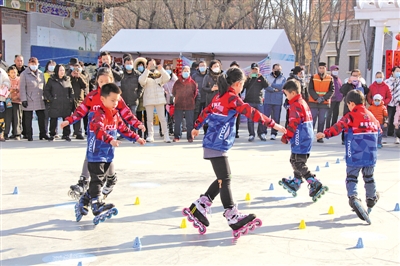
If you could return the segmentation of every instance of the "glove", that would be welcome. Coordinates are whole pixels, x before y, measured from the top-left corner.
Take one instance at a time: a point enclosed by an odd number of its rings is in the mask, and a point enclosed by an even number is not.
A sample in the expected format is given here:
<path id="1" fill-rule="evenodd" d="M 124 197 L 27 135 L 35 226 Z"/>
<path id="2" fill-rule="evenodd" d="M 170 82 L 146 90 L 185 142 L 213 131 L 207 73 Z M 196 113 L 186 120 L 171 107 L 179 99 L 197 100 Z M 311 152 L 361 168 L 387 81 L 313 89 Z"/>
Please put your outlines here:
<path id="1" fill-rule="evenodd" d="M 322 97 L 319 97 L 317 100 L 318 103 L 321 103 L 325 101 L 326 100 Z"/>
<path id="2" fill-rule="evenodd" d="M 281 142 L 284 144 L 288 144 L 288 142 L 287 138 L 283 135 L 281 138 Z"/>
<path id="3" fill-rule="evenodd" d="M 29 107 L 28 106 L 28 102 L 26 101 L 22 101 L 22 106 L 25 108 Z"/>

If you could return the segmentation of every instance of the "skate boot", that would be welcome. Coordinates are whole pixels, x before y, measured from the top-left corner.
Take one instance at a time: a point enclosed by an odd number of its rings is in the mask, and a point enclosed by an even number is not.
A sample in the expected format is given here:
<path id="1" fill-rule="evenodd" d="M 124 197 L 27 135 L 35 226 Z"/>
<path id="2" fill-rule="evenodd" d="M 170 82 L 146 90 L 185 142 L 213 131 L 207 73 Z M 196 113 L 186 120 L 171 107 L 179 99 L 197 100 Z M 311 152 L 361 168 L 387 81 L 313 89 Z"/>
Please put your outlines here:
<path id="1" fill-rule="evenodd" d="M 256 215 L 252 214 L 243 214 L 239 212 L 237 207 L 236 205 L 230 209 L 226 209 L 223 214 L 223 216 L 227 219 L 228 223 L 228 225 L 232 228 L 233 232 L 234 239 L 238 239 L 241 235 L 243 235 L 247 234 L 249 230 L 253 231 L 257 225 L 259 228 L 262 224 L 262 223 L 260 219 L 256 218 Z"/>
<path id="2" fill-rule="evenodd" d="M 106 185 L 102 188 L 103 199 L 107 199 L 105 198 L 113 191 L 113 187 L 114 187 L 117 181 L 117 177 L 115 173 L 113 176 L 107 176 L 107 178 Z"/>
<path id="3" fill-rule="evenodd" d="M 372 224 L 371 223 L 369 216 L 367 212 L 362 205 L 362 203 L 360 199 L 356 196 L 353 196 L 349 197 L 349 205 L 361 220 L 365 220 L 368 224 Z"/>
<path id="4" fill-rule="evenodd" d="M 367 208 L 368 215 L 372 210 L 372 209 L 378 201 L 380 197 L 380 195 L 377 191 L 376 194 L 376 196 L 372 198 L 368 198 L 367 197 L 366 202 L 368 209 Z"/>
<path id="5" fill-rule="evenodd" d="M 299 190 L 300 187 L 303 181 L 299 178 L 294 177 L 293 179 L 286 178 L 282 178 L 282 180 L 277 183 L 282 186 L 283 186 L 284 189 L 288 190 L 288 192 L 292 194 L 294 198 L 295 196 L 296 198 L 297 194 L 296 191 Z"/>
<path id="6" fill-rule="evenodd" d="M 207 218 L 207 213 L 211 213 L 211 209 L 212 201 L 207 197 L 209 196 L 201 195 L 199 199 L 198 199 L 193 203 L 191 204 L 190 208 L 184 208 L 182 212 L 184 216 L 186 216 L 188 221 L 193 223 L 193 227 L 198 228 L 199 233 L 201 234 L 205 234 L 206 232 L 206 227 L 210 226 L 209 225 L 209 222 Z"/>
<path id="7" fill-rule="evenodd" d="M 75 207 L 75 211 L 76 221 L 79 222 L 82 218 L 84 216 L 88 214 L 90 202 L 90 196 L 88 192 L 87 192 L 81 196 L 78 203 L 76 203 Z"/>
<path id="8" fill-rule="evenodd" d="M 71 185 L 68 194 L 71 197 L 78 200 L 88 189 L 89 185 L 89 179 L 83 176 L 80 176 L 78 183 L 75 185 Z"/>
<path id="9" fill-rule="evenodd" d="M 328 187 L 324 186 L 322 186 L 322 184 L 319 180 L 314 177 L 309 177 L 307 180 L 308 185 L 309 189 L 309 196 L 313 198 L 311 199 L 315 202 L 316 202 L 318 198 L 325 194 L 325 191 L 328 191 Z"/>
<path id="10" fill-rule="evenodd" d="M 96 198 L 92 198 L 91 202 L 91 206 L 92 212 L 95 217 L 93 220 L 94 225 L 96 225 L 100 222 L 103 222 L 107 219 L 105 218 L 109 219 L 114 215 L 115 217 L 118 213 L 118 210 L 116 209 L 114 204 L 111 203 L 107 204 L 97 197 Z"/>

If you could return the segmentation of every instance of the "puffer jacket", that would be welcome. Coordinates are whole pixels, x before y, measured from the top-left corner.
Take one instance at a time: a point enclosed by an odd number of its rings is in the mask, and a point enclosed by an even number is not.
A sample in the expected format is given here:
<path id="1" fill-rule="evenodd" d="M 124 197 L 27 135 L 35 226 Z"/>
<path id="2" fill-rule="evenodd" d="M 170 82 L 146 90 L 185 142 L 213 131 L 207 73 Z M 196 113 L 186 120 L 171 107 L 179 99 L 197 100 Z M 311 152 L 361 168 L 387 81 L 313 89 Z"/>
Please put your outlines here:
<path id="1" fill-rule="evenodd" d="M 61 79 L 53 75 L 47 81 L 44 91 L 45 98 L 49 101 L 50 105 L 49 110 L 49 117 L 53 118 L 64 117 L 71 115 L 72 106 L 74 98 L 74 93 L 71 82 L 70 78 L 67 76 Z"/>
<path id="2" fill-rule="evenodd" d="M 4 87 L 4 92 L 4 96 L 6 96 L 5 94 L 9 94 L 8 93 L 9 88 L 10 90 L 11 84 L 10 80 L 6 72 L 2 69 L 0 69 L 0 87 Z M 0 101 L 4 102 L 6 99 L 7 98 L 0 95 Z"/>
<path id="3" fill-rule="evenodd" d="M 175 109 L 178 110 L 194 110 L 195 108 L 195 101 L 198 91 L 197 85 L 195 81 L 189 76 L 186 80 L 181 77 L 176 81 L 173 87 L 172 93 L 175 97 Z"/>
<path id="4" fill-rule="evenodd" d="M 200 71 L 196 71 L 193 75 L 192 77 L 195 82 L 197 83 L 199 91 L 200 97 L 200 101 L 201 103 L 205 103 L 206 101 L 206 94 L 202 89 L 203 82 L 206 75 L 207 75 L 208 71 L 206 71 L 203 75 Z"/>
<path id="5" fill-rule="evenodd" d="M 146 106 L 155 105 L 166 104 L 166 99 L 164 95 L 164 90 L 162 86 L 170 80 L 170 75 L 163 69 L 159 72 L 156 70 L 153 74 L 150 70 L 146 69 L 139 78 L 139 82 L 143 89 L 143 104 L 146 108 Z M 158 75 L 158 73 L 161 74 L 162 75 Z"/>
<path id="6" fill-rule="evenodd" d="M 28 67 L 21 73 L 20 78 L 20 90 L 21 102 L 27 101 L 28 106 L 23 108 L 23 111 L 27 111 L 44 110 L 45 108 L 43 93 L 45 80 L 43 73 L 40 69 L 33 73 L 29 67 Z"/>
<path id="7" fill-rule="evenodd" d="M 217 82 L 218 76 L 222 74 L 223 73 L 222 70 L 219 74 L 215 74 L 211 69 L 210 71 L 209 69 L 208 74 L 206 74 L 203 80 L 202 88 L 202 92 L 201 93 L 205 92 L 206 101 L 205 99 L 206 106 L 210 104 L 216 94 L 218 94 L 218 90 L 214 91 L 211 90 L 214 85 L 218 83 Z"/>
<path id="8" fill-rule="evenodd" d="M 143 90 L 139 83 L 138 79 L 140 75 L 140 72 L 136 70 L 132 70 L 131 74 L 130 72 L 129 74 L 125 69 L 124 71 L 124 75 L 121 81 L 121 85 L 122 95 L 121 95 L 125 102 L 129 107 L 132 106 L 138 106 L 139 102 L 139 99 L 143 92 Z"/>

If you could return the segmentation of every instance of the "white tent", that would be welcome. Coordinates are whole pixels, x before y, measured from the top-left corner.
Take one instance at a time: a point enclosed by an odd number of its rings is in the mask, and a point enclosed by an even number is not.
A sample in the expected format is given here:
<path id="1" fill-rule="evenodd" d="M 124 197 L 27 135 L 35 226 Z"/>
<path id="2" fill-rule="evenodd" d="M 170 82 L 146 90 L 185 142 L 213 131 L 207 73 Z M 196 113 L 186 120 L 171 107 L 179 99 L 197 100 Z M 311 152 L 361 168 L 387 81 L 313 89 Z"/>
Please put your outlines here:
<path id="1" fill-rule="evenodd" d="M 235 60 L 240 64 L 241 68 L 249 67 L 252 62 L 258 62 L 269 56 L 271 64 L 278 63 L 282 65 L 283 71 L 286 77 L 294 66 L 294 54 L 284 30 L 197 30 L 193 29 L 189 30 L 181 29 L 177 30 L 171 29 L 122 29 L 100 49 L 103 51 L 109 51 L 116 57 L 122 57 L 122 53 L 131 53 L 134 57 L 139 55 L 164 60 L 171 60 L 182 55 L 194 61 L 202 59 L 208 60 L 215 58 L 221 60 L 223 65 L 224 69 L 228 68 L 231 62 Z"/>

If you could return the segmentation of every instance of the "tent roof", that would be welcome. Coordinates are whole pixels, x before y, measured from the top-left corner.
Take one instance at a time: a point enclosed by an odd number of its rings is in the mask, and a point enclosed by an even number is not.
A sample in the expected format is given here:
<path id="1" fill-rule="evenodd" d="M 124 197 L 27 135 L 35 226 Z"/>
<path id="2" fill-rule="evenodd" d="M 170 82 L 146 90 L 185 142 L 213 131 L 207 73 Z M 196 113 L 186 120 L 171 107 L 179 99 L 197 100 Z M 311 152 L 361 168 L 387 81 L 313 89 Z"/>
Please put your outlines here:
<path id="1" fill-rule="evenodd" d="M 122 29 L 101 48 L 100 51 L 119 52 L 125 52 L 145 54 L 190 53 L 200 53 L 220 55 L 268 55 L 271 51 L 278 52 L 282 52 L 286 54 L 294 54 L 284 30 L 220 30 L 178 29 Z"/>

